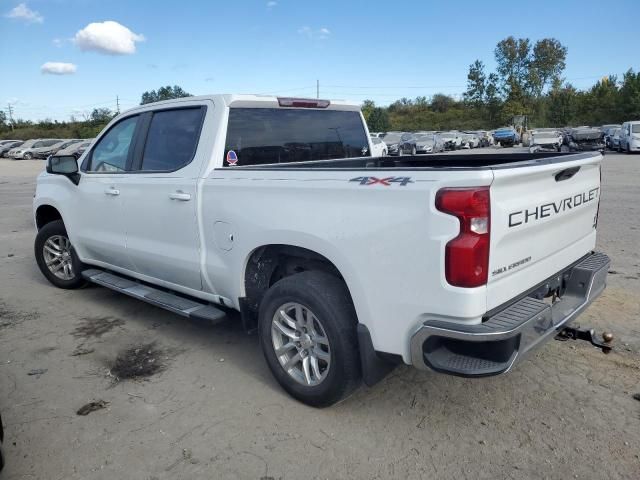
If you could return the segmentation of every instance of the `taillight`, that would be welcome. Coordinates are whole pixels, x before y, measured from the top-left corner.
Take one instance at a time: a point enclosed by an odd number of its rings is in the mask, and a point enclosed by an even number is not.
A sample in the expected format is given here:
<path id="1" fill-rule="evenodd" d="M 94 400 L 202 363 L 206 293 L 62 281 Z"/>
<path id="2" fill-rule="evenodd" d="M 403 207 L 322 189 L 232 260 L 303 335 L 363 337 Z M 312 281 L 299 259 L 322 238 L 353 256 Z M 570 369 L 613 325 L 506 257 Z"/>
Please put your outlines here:
<path id="1" fill-rule="evenodd" d="M 438 191 L 436 195 L 436 207 L 439 211 L 458 217 L 460 224 L 460 232 L 458 236 L 447 243 L 445 253 L 445 271 L 447 282 L 451 285 L 461 287 L 478 287 L 486 284 L 488 277 L 490 242 L 490 198 L 489 187 L 476 187 L 472 188 L 445 188 Z"/>
<path id="2" fill-rule="evenodd" d="M 330 100 L 312 99 L 298 98 L 278 97 L 278 102 L 280 107 L 312 108 L 327 108 L 330 104 Z"/>

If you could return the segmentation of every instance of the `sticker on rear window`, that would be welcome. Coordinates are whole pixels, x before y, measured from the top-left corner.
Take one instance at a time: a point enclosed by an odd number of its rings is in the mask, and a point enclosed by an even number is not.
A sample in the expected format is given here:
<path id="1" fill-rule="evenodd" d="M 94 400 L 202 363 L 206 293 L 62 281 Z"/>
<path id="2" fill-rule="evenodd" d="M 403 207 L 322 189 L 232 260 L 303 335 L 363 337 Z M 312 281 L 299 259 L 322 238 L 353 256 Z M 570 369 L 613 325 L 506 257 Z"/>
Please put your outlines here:
<path id="1" fill-rule="evenodd" d="M 238 162 L 238 158 L 236 152 L 232 150 L 228 151 L 228 152 L 226 156 L 226 160 L 229 165 L 236 165 Z"/>

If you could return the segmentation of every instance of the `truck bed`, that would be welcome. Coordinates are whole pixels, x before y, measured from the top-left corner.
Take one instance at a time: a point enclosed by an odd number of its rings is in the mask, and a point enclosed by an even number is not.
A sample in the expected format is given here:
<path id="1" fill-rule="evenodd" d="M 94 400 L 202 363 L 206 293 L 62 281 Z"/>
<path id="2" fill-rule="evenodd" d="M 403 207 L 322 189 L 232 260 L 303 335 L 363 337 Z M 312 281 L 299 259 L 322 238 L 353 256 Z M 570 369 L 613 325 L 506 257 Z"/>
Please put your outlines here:
<path id="1" fill-rule="evenodd" d="M 247 170 L 299 169 L 346 170 L 362 170 L 363 168 L 381 170 L 434 170 L 453 169 L 458 170 L 481 169 L 511 168 L 558 163 L 583 159 L 599 155 L 599 152 L 584 152 L 575 154 L 562 154 L 555 152 L 541 152 L 537 153 L 516 153 L 476 154 L 442 154 L 393 157 L 365 157 L 345 159 L 337 159 L 290 163 L 279 163 L 261 165 L 225 167 L 229 168 Z"/>

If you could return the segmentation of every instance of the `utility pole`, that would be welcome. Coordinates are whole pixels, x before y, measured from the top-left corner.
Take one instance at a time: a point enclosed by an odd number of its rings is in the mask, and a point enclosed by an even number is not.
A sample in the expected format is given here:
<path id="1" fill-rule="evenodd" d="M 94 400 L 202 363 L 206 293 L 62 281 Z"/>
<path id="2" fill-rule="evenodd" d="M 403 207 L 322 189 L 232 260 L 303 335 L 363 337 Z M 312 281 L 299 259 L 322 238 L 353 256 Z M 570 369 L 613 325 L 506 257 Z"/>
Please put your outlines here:
<path id="1" fill-rule="evenodd" d="M 317 80 L 316 88 L 317 92 L 317 97 L 319 100 L 319 80 Z"/>
<path id="2" fill-rule="evenodd" d="M 119 114 L 120 112 L 119 100 L 119 96 L 117 96 L 116 99 L 117 112 L 115 113 Z"/>
<path id="3" fill-rule="evenodd" d="M 12 106 L 9 102 L 8 105 L 8 109 L 10 124 L 12 132 L 14 128 L 13 112 L 12 107 Z"/>

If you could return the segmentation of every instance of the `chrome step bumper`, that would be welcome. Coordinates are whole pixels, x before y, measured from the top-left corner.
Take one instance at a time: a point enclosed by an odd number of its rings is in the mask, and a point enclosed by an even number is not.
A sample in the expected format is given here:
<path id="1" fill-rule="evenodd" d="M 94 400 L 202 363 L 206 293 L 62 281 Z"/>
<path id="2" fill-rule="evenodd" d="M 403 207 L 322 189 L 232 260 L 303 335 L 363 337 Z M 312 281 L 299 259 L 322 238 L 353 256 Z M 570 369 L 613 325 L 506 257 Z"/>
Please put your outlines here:
<path id="1" fill-rule="evenodd" d="M 553 303 L 548 303 L 532 296 L 526 296 L 490 316 L 482 323 L 474 325 L 465 325 L 436 320 L 426 321 L 411 338 L 411 360 L 415 367 L 425 369 L 429 368 L 441 372 L 461 376 L 478 377 L 495 375 L 507 372 L 530 350 L 547 340 L 575 319 L 605 289 L 610 260 L 605 254 L 593 252 L 574 265 L 556 274 L 551 280 L 564 285 L 563 295 Z M 545 287 L 545 282 L 537 287 Z"/>

